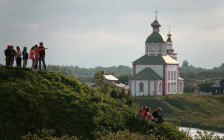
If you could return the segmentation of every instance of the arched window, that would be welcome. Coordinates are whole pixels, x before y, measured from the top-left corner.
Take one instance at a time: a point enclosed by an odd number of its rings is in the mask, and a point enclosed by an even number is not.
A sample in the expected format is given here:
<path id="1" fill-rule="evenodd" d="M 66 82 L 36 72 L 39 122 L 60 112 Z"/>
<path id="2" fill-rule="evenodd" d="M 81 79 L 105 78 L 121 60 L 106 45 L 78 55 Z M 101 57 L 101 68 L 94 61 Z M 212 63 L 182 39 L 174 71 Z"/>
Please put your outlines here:
<path id="1" fill-rule="evenodd" d="M 161 52 L 162 50 L 162 46 L 159 46 L 158 48 L 158 52 Z"/>
<path id="2" fill-rule="evenodd" d="M 174 80 L 176 80 L 176 70 L 174 73 Z"/>
<path id="3" fill-rule="evenodd" d="M 174 92 L 176 92 L 177 87 L 176 86 L 176 82 L 174 82 Z"/>
<path id="4" fill-rule="evenodd" d="M 144 92 L 144 83 L 140 82 L 139 85 L 139 92 Z"/>
<path id="5" fill-rule="evenodd" d="M 160 81 L 159 88 L 159 92 L 163 91 L 162 90 L 162 85 Z"/>
<path id="6" fill-rule="evenodd" d="M 168 83 L 168 92 L 170 92 L 170 83 Z"/>
<path id="7" fill-rule="evenodd" d="M 173 77 L 173 70 L 171 73 L 171 80 L 175 79 Z"/>
<path id="8" fill-rule="evenodd" d="M 154 52 L 154 46 L 151 47 L 151 52 Z"/>
<path id="9" fill-rule="evenodd" d="M 173 89 L 174 85 L 173 87 L 173 81 L 171 84 L 171 92 L 172 94 L 174 90 Z"/>
<path id="10" fill-rule="evenodd" d="M 168 71 L 168 80 L 170 80 L 170 71 Z"/>
<path id="11" fill-rule="evenodd" d="M 148 52 L 148 46 L 146 46 L 146 52 Z"/>

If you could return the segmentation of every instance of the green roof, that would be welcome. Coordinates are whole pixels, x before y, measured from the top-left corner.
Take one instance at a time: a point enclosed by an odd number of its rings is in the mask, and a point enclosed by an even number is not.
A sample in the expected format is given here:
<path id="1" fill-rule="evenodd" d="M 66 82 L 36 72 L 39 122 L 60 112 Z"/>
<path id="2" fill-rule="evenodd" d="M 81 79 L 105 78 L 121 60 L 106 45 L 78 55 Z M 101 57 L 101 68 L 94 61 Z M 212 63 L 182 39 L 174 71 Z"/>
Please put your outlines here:
<path id="1" fill-rule="evenodd" d="M 162 78 L 150 68 L 146 68 L 140 72 L 133 77 L 132 80 L 162 80 Z"/>
<path id="2" fill-rule="evenodd" d="M 146 40 L 145 44 L 146 43 L 164 43 L 165 42 L 162 36 L 159 32 L 154 32 L 150 34 Z"/>
<path id="3" fill-rule="evenodd" d="M 167 42 L 172 42 L 171 38 L 167 38 Z"/>
<path id="4" fill-rule="evenodd" d="M 147 63 L 154 64 L 166 64 L 165 60 L 163 59 L 162 55 L 152 56 L 150 56 L 146 54 L 145 55 L 141 57 L 133 62 L 131 63 L 138 64 L 149 64 Z"/>
<path id="5" fill-rule="evenodd" d="M 167 55 L 163 56 L 160 54 L 159 54 L 156 56 L 150 56 L 146 54 L 145 55 L 141 57 L 133 62 L 131 63 L 136 64 L 161 64 L 159 65 L 166 64 L 180 64 L 175 60 L 171 58 L 171 57 Z"/>

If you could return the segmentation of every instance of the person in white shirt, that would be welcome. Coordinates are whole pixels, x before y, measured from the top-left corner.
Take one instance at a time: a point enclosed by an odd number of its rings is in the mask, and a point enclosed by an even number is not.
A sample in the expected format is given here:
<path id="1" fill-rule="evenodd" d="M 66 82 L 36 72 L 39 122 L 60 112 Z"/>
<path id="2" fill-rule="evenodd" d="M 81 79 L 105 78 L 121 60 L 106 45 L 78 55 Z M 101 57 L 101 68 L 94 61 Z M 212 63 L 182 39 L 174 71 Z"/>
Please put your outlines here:
<path id="1" fill-rule="evenodd" d="M 18 45 L 16 48 L 17 52 L 16 50 L 16 59 L 17 67 L 21 67 L 21 61 L 22 59 L 21 58 L 22 54 L 20 50 L 20 47 Z"/>

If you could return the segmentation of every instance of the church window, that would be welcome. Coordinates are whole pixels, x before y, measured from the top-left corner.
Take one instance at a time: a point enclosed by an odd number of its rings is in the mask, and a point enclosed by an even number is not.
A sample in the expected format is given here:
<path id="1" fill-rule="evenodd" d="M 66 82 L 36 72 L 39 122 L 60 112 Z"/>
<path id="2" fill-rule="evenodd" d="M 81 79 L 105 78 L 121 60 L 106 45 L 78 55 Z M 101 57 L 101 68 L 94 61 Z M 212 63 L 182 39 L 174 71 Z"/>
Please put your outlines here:
<path id="1" fill-rule="evenodd" d="M 168 71 L 168 80 L 170 80 L 170 71 Z"/>
<path id="2" fill-rule="evenodd" d="M 141 81 L 139 84 L 139 92 L 144 92 L 144 85 Z"/>
<path id="3" fill-rule="evenodd" d="M 154 52 L 154 46 L 152 46 L 151 49 L 152 52 Z"/>
<path id="4" fill-rule="evenodd" d="M 148 52 L 148 46 L 146 46 L 146 52 Z"/>
<path id="5" fill-rule="evenodd" d="M 159 88 L 159 92 L 163 91 L 162 90 L 162 85 L 160 81 Z"/>
<path id="6" fill-rule="evenodd" d="M 159 45 L 158 51 L 161 52 L 162 51 L 162 47 L 160 46 Z"/>
<path id="7" fill-rule="evenodd" d="M 174 73 L 174 80 L 176 80 L 176 70 Z"/>
<path id="8" fill-rule="evenodd" d="M 176 82 L 174 82 L 174 92 L 176 92 Z"/>
<path id="9" fill-rule="evenodd" d="M 170 92 L 170 83 L 168 83 L 168 92 Z"/>
<path id="10" fill-rule="evenodd" d="M 171 73 L 171 80 L 175 79 L 173 77 L 173 70 Z"/>

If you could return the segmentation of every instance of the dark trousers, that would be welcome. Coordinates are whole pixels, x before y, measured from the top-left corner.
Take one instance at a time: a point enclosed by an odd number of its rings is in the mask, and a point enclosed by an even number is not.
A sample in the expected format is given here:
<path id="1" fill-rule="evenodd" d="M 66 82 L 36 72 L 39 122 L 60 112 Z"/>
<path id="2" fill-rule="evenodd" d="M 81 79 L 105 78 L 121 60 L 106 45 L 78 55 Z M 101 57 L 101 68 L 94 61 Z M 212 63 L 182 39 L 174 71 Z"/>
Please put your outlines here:
<path id="1" fill-rule="evenodd" d="M 17 57 L 16 60 L 17 67 L 21 67 L 21 57 Z"/>
<path id="2" fill-rule="evenodd" d="M 6 56 L 6 60 L 5 58 L 6 62 L 6 66 L 10 66 L 11 64 L 11 58 L 12 60 L 11 56 Z"/>
<path id="3" fill-rule="evenodd" d="M 39 69 L 41 69 L 41 60 L 43 63 L 44 68 L 46 71 L 45 58 L 44 57 L 39 57 Z"/>
<path id="4" fill-rule="evenodd" d="M 11 59 L 10 65 L 12 65 L 13 67 L 14 59 L 14 55 Z"/>

